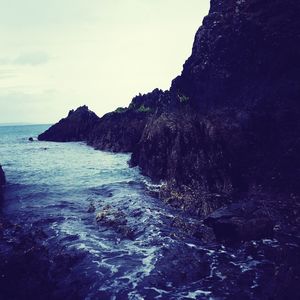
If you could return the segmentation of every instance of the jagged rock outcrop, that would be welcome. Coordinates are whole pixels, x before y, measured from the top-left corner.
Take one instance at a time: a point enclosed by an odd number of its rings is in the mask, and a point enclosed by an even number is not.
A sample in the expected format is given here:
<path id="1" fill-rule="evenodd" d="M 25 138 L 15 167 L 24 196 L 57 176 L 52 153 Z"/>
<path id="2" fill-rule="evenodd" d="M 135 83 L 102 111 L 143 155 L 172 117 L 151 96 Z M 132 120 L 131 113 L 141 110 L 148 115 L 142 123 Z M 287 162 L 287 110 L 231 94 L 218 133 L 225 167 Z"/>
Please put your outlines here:
<path id="1" fill-rule="evenodd" d="M 46 131 L 38 136 L 38 139 L 42 141 L 54 141 L 61 142 L 82 141 L 86 141 L 90 133 L 96 124 L 99 120 L 99 117 L 93 112 L 89 110 L 87 106 L 81 106 L 75 110 L 71 110 L 66 118 L 61 119 L 59 122 L 52 126 Z"/>
<path id="2" fill-rule="evenodd" d="M 6 183 L 5 173 L 4 172 L 1 165 L 0 166 L 0 202 L 3 198 L 4 190 L 4 186 Z"/>
<path id="3" fill-rule="evenodd" d="M 299 3 L 294 0 L 283 1 L 243 0 L 236 1 L 212 0 L 210 14 L 203 20 L 203 25 L 196 34 L 192 54 L 184 65 L 182 74 L 173 81 L 171 90 L 186 95 L 195 106 L 200 107 L 201 111 L 227 107 L 252 107 L 262 101 L 274 105 L 275 98 L 290 96 L 299 91 L 294 83 L 299 77 L 299 7 Z M 267 95 L 273 99 L 266 99 Z"/>
<path id="4" fill-rule="evenodd" d="M 142 112 L 131 110 L 127 111 L 118 111 L 107 114 L 103 116 L 89 136 L 88 140 L 88 144 L 93 147 L 99 150 L 111 151 L 116 152 L 132 152 L 135 146 L 138 142 L 140 138 L 146 123 L 148 114 L 147 112 Z"/>
<path id="5" fill-rule="evenodd" d="M 99 150 L 104 150 L 116 152 L 132 152 L 141 138 L 144 128 L 149 118 L 156 110 L 158 103 L 164 94 L 163 91 L 156 89 L 150 93 L 143 95 L 136 96 L 132 101 L 128 108 L 119 108 L 113 112 L 109 113 L 102 117 L 89 136 L 88 140 L 88 144 Z"/>
<path id="6" fill-rule="evenodd" d="M 163 97 L 165 93 L 159 89 L 155 89 L 150 93 L 134 97 L 129 107 L 125 108 L 120 107 L 113 112 L 106 114 L 102 118 L 98 118 L 95 113 L 91 112 L 87 106 L 83 106 L 69 112 L 68 116 L 61 120 L 39 136 L 38 139 L 41 140 L 62 142 L 79 141 L 86 141 L 91 146 L 99 150 L 118 152 L 132 152 L 141 138 L 144 128 L 150 116 L 154 114 L 162 101 Z"/>

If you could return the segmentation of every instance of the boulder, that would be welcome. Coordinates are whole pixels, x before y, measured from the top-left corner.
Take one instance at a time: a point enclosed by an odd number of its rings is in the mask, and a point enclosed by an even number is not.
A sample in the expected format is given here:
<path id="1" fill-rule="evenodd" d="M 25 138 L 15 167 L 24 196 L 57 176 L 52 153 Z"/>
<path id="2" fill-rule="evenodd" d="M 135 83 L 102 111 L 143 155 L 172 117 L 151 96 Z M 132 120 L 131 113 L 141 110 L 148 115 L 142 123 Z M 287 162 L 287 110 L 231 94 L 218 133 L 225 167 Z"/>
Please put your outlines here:
<path id="1" fill-rule="evenodd" d="M 105 226 L 110 229 L 121 235 L 123 238 L 130 239 L 134 239 L 135 235 L 135 233 L 133 229 L 129 226 L 125 215 L 120 209 L 115 209 L 110 206 L 111 205 L 107 205 L 101 209 L 97 214 L 96 217 L 96 221 L 98 225 Z"/>
<path id="2" fill-rule="evenodd" d="M 263 211 L 263 208 L 259 207 L 257 203 L 253 202 L 247 203 L 242 202 L 229 205 L 226 207 L 218 209 L 207 217 L 204 221 L 204 223 L 212 228 L 216 237 L 216 239 L 226 241 L 238 241 L 255 240 L 265 238 L 270 238 L 273 236 L 274 222 L 270 217 L 267 212 Z"/>
<path id="3" fill-rule="evenodd" d="M 96 209 L 95 205 L 92 201 L 89 205 L 87 212 L 89 213 L 93 213 L 97 210 Z"/>

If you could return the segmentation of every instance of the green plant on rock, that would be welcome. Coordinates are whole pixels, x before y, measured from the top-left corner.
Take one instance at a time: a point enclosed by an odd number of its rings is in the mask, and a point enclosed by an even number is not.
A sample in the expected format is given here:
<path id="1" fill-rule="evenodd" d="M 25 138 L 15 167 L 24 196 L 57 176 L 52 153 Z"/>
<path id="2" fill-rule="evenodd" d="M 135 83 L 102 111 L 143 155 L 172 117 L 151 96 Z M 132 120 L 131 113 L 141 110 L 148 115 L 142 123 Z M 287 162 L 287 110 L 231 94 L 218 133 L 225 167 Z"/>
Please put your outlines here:
<path id="1" fill-rule="evenodd" d="M 145 107 L 143 103 L 138 109 L 139 112 L 150 112 L 151 110 L 151 108 L 149 107 Z"/>
<path id="2" fill-rule="evenodd" d="M 178 94 L 178 96 L 180 103 L 187 103 L 188 102 L 190 98 L 187 96 L 183 94 Z"/>
<path id="3" fill-rule="evenodd" d="M 114 111 L 117 113 L 122 113 L 126 111 L 128 109 L 123 107 L 119 107 Z"/>

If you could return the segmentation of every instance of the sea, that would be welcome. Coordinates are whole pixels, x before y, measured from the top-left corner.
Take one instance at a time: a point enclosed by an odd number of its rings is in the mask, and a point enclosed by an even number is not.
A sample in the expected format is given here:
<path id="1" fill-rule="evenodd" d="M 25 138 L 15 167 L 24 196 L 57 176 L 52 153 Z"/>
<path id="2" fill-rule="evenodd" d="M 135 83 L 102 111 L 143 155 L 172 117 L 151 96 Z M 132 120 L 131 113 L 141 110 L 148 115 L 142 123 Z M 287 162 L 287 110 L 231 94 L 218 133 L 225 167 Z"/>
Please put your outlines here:
<path id="1" fill-rule="evenodd" d="M 0 162 L 6 174 L 7 182 L 2 212 L 7 218 L 24 226 L 30 227 L 40 226 L 48 235 L 45 246 L 58 245 L 71 253 L 75 251 L 85 254 L 75 267 L 62 280 L 68 282 L 76 280 L 84 286 L 82 299 L 239 299 L 245 295 L 246 299 L 256 299 L 261 282 L 259 278 L 264 278 L 266 261 L 265 256 L 251 257 L 245 248 L 229 247 L 216 242 L 206 243 L 201 238 L 188 234 L 189 225 L 201 227 L 198 220 L 186 215 L 180 210 L 172 208 L 157 197 L 158 185 L 153 184 L 149 178 L 142 176 L 138 168 L 130 168 L 128 164 L 131 154 L 119 154 L 95 150 L 81 142 L 62 143 L 38 141 L 36 137 L 51 125 L 28 125 L 24 126 L 0 126 Z M 276 240 L 262 240 L 262 244 L 276 246 Z M 238 284 L 240 278 L 245 278 Z M 28 140 L 33 136 L 33 141 Z"/>

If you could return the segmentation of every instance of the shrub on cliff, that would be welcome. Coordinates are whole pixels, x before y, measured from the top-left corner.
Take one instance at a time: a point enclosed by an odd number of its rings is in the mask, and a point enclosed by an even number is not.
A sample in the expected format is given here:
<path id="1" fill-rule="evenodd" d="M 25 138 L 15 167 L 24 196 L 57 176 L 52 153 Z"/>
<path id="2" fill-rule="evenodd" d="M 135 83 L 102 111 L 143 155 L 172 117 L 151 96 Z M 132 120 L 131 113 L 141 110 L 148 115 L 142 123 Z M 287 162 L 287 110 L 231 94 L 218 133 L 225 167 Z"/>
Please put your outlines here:
<path id="1" fill-rule="evenodd" d="M 144 104 L 140 106 L 137 110 L 139 112 L 150 112 L 151 110 L 151 108 L 150 107 L 146 107 Z"/>

